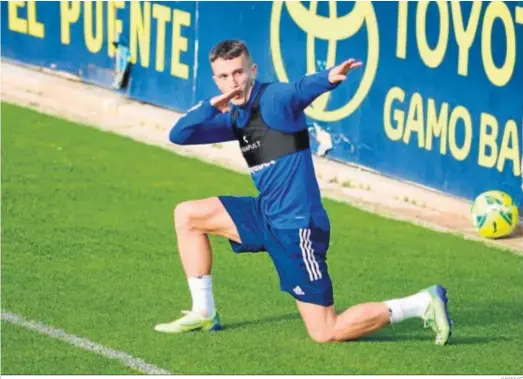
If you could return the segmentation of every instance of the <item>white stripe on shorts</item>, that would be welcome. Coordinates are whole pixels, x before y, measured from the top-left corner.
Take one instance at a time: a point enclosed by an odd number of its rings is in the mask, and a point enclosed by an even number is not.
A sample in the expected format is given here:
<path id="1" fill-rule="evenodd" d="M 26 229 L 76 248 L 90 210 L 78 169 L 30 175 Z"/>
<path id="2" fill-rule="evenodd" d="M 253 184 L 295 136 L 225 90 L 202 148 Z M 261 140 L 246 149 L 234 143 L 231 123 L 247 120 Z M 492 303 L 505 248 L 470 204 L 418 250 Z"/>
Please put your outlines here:
<path id="1" fill-rule="evenodd" d="M 304 246 L 305 242 L 304 235 L 305 230 L 303 229 L 299 229 L 300 242 L 300 246 L 302 253 L 303 260 L 305 264 L 307 271 L 308 272 L 310 281 L 313 281 L 313 274 L 309 265 L 311 263 L 309 263 L 306 250 Z"/>
<path id="2" fill-rule="evenodd" d="M 316 274 L 316 279 L 321 279 L 322 277 L 321 270 L 320 272 L 319 266 L 315 258 L 311 240 L 310 241 L 311 231 L 310 229 L 306 229 L 305 234 L 304 236 L 306 241 L 305 246 L 308 251 L 308 253 L 312 271 Z"/>
<path id="3" fill-rule="evenodd" d="M 308 272 L 310 281 L 318 280 L 322 278 L 322 275 L 320 271 L 319 266 L 314 256 L 314 252 L 312 248 L 312 242 L 310 241 L 311 229 L 299 229 L 300 237 L 300 247 L 302 251 L 302 257 Z"/>

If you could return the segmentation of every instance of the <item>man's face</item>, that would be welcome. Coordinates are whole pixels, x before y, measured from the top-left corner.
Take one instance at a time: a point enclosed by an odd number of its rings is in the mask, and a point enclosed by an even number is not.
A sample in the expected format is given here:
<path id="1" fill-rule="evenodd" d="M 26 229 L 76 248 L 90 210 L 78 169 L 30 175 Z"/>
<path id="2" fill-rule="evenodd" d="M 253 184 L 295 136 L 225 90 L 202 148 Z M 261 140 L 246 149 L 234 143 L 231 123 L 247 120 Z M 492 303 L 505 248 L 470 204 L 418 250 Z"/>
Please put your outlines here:
<path id="1" fill-rule="evenodd" d="M 236 105 L 243 105 L 248 101 L 253 83 L 256 77 L 257 70 L 257 66 L 254 64 L 242 54 L 238 57 L 232 59 L 226 60 L 219 58 L 212 62 L 211 65 L 213 72 L 213 77 L 215 82 L 222 93 L 227 93 L 237 89 L 241 90 L 240 94 L 231 100 L 232 103 Z"/>

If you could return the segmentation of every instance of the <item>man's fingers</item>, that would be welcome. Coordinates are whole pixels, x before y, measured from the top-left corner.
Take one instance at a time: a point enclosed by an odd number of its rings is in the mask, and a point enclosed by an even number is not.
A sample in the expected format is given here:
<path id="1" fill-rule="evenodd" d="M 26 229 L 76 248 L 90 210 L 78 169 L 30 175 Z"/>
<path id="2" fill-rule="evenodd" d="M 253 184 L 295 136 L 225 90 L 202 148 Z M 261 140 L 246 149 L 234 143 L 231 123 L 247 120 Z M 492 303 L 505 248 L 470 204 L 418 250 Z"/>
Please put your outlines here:
<path id="1" fill-rule="evenodd" d="M 361 66 L 362 62 L 360 61 L 356 61 L 356 60 L 351 58 L 351 59 L 348 60 L 344 62 L 344 66 L 347 67 L 357 67 Z"/>
<path id="2" fill-rule="evenodd" d="M 346 61 L 344 62 L 340 65 L 340 70 L 338 71 L 342 72 L 345 72 L 350 69 L 350 67 L 352 63 L 353 62 Z"/>
<path id="3" fill-rule="evenodd" d="M 362 62 L 361 61 L 357 61 L 353 60 L 351 62 L 347 61 L 343 64 L 341 71 L 341 73 L 346 73 L 352 70 L 361 66 L 362 66 Z"/>
<path id="4" fill-rule="evenodd" d="M 236 88 L 225 94 L 225 96 L 227 99 L 231 99 L 235 97 L 241 93 L 241 89 L 240 88 Z"/>
<path id="5" fill-rule="evenodd" d="M 329 74 L 329 81 L 332 83 L 337 83 L 343 81 L 347 79 L 347 73 L 353 69 L 357 68 L 363 65 L 362 61 L 357 61 L 353 58 L 350 58 L 340 64 L 332 69 Z"/>
<path id="6" fill-rule="evenodd" d="M 229 100 L 241 93 L 241 91 L 238 87 L 238 89 L 234 89 L 221 95 L 220 94 L 220 99 L 225 100 Z"/>
<path id="7" fill-rule="evenodd" d="M 335 75 L 331 78 L 331 82 L 335 83 L 343 81 L 348 77 L 344 75 Z"/>
<path id="8" fill-rule="evenodd" d="M 217 96 L 211 100 L 211 104 L 214 105 L 220 105 L 225 104 L 230 100 L 237 96 L 237 95 L 241 94 L 241 89 L 238 88 L 230 91 L 221 95 Z"/>
<path id="9" fill-rule="evenodd" d="M 344 62 L 339 65 L 335 70 L 336 74 L 344 74 L 353 69 L 360 67 L 363 63 L 360 61 L 356 61 L 355 59 L 351 58 Z"/>

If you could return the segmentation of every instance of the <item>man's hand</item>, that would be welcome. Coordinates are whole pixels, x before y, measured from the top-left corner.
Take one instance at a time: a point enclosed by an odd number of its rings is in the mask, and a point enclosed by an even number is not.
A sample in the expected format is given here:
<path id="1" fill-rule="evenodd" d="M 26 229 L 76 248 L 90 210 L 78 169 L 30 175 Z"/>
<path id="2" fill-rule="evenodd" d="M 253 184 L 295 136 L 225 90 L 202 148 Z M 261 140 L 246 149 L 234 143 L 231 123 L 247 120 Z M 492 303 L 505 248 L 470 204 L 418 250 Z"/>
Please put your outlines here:
<path id="1" fill-rule="evenodd" d="M 218 109 L 223 113 L 228 112 L 229 110 L 229 101 L 235 97 L 241 94 L 241 89 L 237 88 L 226 93 L 219 95 L 216 96 L 211 99 L 210 104 Z"/>
<path id="2" fill-rule="evenodd" d="M 348 73 L 352 70 L 361 66 L 362 66 L 362 62 L 351 58 L 334 67 L 330 69 L 328 77 L 329 82 L 333 84 L 341 82 L 346 80 Z"/>

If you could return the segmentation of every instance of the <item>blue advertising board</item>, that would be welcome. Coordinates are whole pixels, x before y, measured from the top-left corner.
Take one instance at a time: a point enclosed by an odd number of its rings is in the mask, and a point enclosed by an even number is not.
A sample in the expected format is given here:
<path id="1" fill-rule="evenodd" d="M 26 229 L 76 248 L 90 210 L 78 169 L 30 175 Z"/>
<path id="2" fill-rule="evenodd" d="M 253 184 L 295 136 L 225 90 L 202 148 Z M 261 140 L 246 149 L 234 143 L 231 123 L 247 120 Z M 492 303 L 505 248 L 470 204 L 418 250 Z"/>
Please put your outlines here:
<path id="1" fill-rule="evenodd" d="M 366 166 L 387 175 L 411 181 L 469 199 L 488 189 L 504 190 L 522 204 L 523 126 L 523 2 L 181 2 L 35 2 L 11 1 L 2 3 L 2 56 L 13 60 L 65 71 L 102 86 L 110 87 L 115 78 L 115 62 L 120 50 L 116 41 L 129 48 L 132 63 L 128 85 L 118 90 L 135 99 L 182 111 L 186 110 L 198 101 L 217 94 L 208 60 L 209 50 L 222 39 L 241 39 L 246 41 L 259 68 L 259 79 L 263 81 L 291 81 L 334 65 L 351 56 L 365 63 L 334 91 L 318 98 L 306 111 L 311 127 L 313 148 L 332 159 Z"/>

